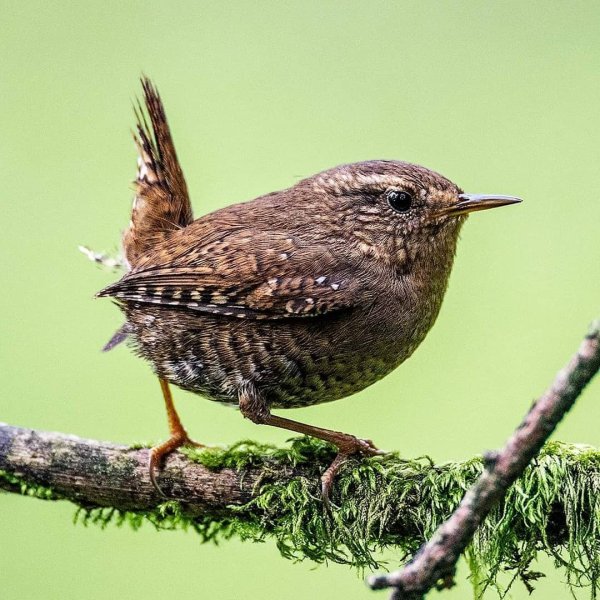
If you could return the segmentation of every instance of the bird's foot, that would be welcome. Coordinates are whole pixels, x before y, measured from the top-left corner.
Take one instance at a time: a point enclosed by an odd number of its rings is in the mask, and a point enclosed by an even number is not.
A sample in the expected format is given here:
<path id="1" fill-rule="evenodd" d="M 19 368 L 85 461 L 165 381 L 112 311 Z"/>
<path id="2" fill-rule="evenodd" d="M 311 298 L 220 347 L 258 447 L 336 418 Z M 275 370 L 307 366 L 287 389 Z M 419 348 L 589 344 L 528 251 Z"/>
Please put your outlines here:
<path id="1" fill-rule="evenodd" d="M 321 476 L 321 487 L 323 500 L 327 508 L 330 508 L 330 493 L 336 476 L 343 464 L 352 456 L 358 454 L 365 456 L 372 456 L 385 454 L 385 452 L 378 449 L 371 440 L 358 438 L 352 435 L 336 432 L 336 439 L 334 442 L 338 448 L 338 453 L 332 463 Z"/>
<path id="2" fill-rule="evenodd" d="M 160 467 L 164 459 L 179 448 L 185 446 L 190 446 L 203 449 L 206 445 L 190 439 L 184 429 L 173 434 L 168 440 L 161 444 L 151 448 L 150 453 L 148 467 L 150 480 L 153 486 L 160 495 L 166 498 L 168 497 L 162 490 L 158 484 L 156 477 L 156 472 Z"/>

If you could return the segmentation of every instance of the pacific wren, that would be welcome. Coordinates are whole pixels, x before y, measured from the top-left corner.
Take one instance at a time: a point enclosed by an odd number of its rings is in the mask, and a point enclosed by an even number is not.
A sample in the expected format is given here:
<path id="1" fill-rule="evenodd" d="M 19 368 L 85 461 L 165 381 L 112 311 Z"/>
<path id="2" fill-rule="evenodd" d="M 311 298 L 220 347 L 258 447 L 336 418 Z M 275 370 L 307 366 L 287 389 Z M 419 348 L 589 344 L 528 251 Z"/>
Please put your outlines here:
<path id="1" fill-rule="evenodd" d="M 325 499 L 342 460 L 353 453 L 377 454 L 374 444 L 344 433 L 314 427 L 271 414 L 271 409 L 308 406 L 347 397 L 386 376 L 414 352 L 436 320 L 449 278 L 460 229 L 468 213 L 521 201 L 515 197 L 465 194 L 450 180 L 422 166 L 390 160 L 374 160 L 335 167 L 298 182 L 294 187 L 224 208 L 194 220 L 185 180 L 178 161 L 161 99 L 151 81 L 142 79 L 148 123 L 141 106 L 137 112 L 138 171 L 130 224 L 123 237 L 123 249 L 129 270 L 121 280 L 97 294 L 116 298 L 127 319 L 108 347 L 129 336 L 136 353 L 148 360 L 159 378 L 167 406 L 171 438 L 150 452 L 150 476 L 156 488 L 155 470 L 164 456 L 190 440 L 174 409 L 168 382 L 216 401 L 238 405 L 243 415 L 256 423 L 271 425 L 327 440 L 339 448 L 338 456 L 321 477 Z"/>

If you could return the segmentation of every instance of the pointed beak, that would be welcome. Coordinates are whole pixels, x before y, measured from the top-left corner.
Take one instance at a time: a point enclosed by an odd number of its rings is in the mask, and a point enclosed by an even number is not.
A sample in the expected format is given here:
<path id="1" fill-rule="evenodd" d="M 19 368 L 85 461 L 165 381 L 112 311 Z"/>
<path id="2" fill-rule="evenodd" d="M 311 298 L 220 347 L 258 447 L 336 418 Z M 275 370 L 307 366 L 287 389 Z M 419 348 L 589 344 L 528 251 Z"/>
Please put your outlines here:
<path id="1" fill-rule="evenodd" d="M 456 204 L 448 206 L 437 212 L 435 216 L 445 216 L 449 215 L 456 216 L 472 212 L 479 211 L 522 202 L 520 198 L 511 196 L 497 195 L 473 194 L 461 194 L 458 196 L 459 200 Z"/>

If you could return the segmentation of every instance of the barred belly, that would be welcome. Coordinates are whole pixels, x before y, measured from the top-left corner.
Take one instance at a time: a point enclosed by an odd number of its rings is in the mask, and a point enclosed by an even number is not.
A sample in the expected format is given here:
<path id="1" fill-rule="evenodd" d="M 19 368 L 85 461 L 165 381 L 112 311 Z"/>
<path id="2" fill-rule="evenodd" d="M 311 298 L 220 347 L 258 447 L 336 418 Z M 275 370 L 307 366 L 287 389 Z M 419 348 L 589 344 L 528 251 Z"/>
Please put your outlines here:
<path id="1" fill-rule="evenodd" d="M 277 408 L 301 407 L 343 398 L 359 391 L 379 380 L 407 358 L 414 348 L 409 348 L 398 332 L 391 331 L 389 325 L 369 324 L 362 336 L 357 336 L 350 312 L 327 316 L 326 323 L 321 318 L 257 321 L 218 318 L 170 308 L 145 306 L 140 311 L 138 305 L 132 303 L 124 307 L 132 332 L 132 342 L 137 353 L 150 362 L 157 375 L 180 387 L 215 401 L 238 404 L 238 389 L 246 382 L 252 381 L 271 406 Z"/>

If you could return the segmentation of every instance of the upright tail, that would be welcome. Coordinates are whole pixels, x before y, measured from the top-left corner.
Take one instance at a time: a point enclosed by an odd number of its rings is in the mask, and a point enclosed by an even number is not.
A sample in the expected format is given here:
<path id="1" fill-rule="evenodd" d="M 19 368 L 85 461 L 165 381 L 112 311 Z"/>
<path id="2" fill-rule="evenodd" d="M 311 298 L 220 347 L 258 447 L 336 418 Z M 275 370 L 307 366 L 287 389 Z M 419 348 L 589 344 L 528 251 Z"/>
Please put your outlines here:
<path id="1" fill-rule="evenodd" d="M 143 89 L 145 108 L 150 120 L 151 130 L 144 110 L 139 102 L 135 110 L 137 122 L 134 138 L 139 153 L 137 177 L 135 183 L 136 194 L 133 201 L 130 225 L 123 235 L 122 244 L 125 257 L 131 268 L 135 268 L 141 257 L 150 252 L 157 242 L 162 240 L 176 230 L 186 226 L 194 220 L 185 179 L 179 163 L 161 99 L 155 87 L 148 78 L 143 77 L 141 81 Z"/>

